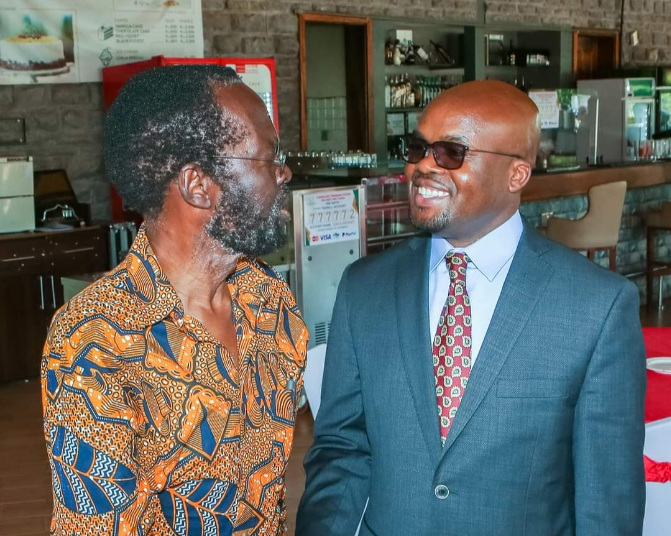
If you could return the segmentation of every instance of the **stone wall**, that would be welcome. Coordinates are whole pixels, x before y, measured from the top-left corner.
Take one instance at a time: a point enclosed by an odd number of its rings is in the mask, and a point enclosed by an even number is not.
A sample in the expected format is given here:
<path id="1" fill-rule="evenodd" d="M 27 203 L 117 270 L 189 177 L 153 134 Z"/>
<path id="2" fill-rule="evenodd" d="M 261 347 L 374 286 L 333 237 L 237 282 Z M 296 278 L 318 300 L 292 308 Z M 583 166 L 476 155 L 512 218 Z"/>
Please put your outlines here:
<path id="1" fill-rule="evenodd" d="M 297 12 L 322 12 L 419 20 L 465 23 L 476 20 L 477 0 L 243 0 L 203 0 L 205 55 L 210 56 L 273 56 L 277 59 L 279 109 L 282 141 L 286 148 L 297 150 L 299 142 L 299 73 Z M 63 167 L 67 169 L 80 201 L 92 203 L 94 217 L 105 218 L 110 214 L 108 193 L 101 164 L 100 136 L 102 119 L 101 88 L 100 83 L 62 86 L 0 86 L 0 117 L 26 117 L 28 144 L 19 148 L 0 147 L 0 156 L 15 154 L 30 154 L 34 156 L 36 169 Z M 538 24 L 619 29 L 621 0 L 485 0 L 487 23 L 505 22 L 534 25 Z M 623 0 L 625 4 L 624 31 L 638 30 L 640 43 L 634 50 L 626 44 L 623 58 L 625 63 L 654 64 L 671 63 L 671 0 Z"/>

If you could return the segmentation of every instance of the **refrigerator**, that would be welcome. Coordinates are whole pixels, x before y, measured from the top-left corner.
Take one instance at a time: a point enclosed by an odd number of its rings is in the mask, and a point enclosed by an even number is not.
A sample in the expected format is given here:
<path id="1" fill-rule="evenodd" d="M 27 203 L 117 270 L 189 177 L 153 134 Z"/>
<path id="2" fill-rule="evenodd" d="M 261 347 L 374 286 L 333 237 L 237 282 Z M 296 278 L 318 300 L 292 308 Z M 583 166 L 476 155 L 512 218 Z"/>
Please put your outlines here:
<path id="1" fill-rule="evenodd" d="M 4 157 L 0 158 L 0 233 L 12 233 L 31 230 L 35 230 L 35 211 L 34 196 L 33 163 L 32 157 Z"/>
<path id="2" fill-rule="evenodd" d="M 657 133 L 667 132 L 671 131 L 671 66 L 658 67 L 657 92 Z"/>
<path id="3" fill-rule="evenodd" d="M 161 66 L 192 64 L 218 64 L 233 68 L 245 83 L 257 93 L 264 102 L 275 127 L 279 131 L 275 58 L 172 58 L 161 56 L 156 56 L 147 60 L 103 68 L 103 96 L 105 108 L 109 108 L 125 83 L 133 76 L 145 70 Z M 114 221 L 134 221 L 139 224 L 141 219 L 139 215 L 125 209 L 122 200 L 111 186 L 112 217 Z"/>
<path id="4" fill-rule="evenodd" d="M 599 162 L 612 163 L 650 158 L 652 154 L 652 137 L 656 130 L 656 88 L 655 78 L 626 78 L 577 81 L 578 93 L 598 96 L 600 111 L 598 130 L 598 140 L 597 157 Z"/>

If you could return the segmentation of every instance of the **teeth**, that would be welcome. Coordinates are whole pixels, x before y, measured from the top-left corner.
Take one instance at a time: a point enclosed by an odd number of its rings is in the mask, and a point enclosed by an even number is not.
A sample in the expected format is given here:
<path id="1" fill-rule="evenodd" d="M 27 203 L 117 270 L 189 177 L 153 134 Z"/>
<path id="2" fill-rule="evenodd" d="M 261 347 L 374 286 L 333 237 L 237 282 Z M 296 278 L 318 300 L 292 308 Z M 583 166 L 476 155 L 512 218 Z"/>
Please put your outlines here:
<path id="1" fill-rule="evenodd" d="M 429 188 L 423 187 L 418 187 L 418 191 L 424 198 L 445 197 L 449 195 L 447 192 L 435 190 Z"/>

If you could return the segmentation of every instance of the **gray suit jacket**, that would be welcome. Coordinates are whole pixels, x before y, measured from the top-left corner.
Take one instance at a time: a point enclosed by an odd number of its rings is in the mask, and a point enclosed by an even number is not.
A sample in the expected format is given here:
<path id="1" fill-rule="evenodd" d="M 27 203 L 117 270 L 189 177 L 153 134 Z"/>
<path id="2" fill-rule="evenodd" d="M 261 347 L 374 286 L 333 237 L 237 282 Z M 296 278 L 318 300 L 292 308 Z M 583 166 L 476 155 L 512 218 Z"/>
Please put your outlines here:
<path id="1" fill-rule="evenodd" d="M 645 364 L 637 290 L 633 284 L 540 235 L 526 226 L 445 447 L 441 449 L 429 332 L 428 295 L 429 236 L 414 238 L 380 255 L 362 259 L 345 270 L 339 289 L 327 351 L 321 406 L 314 430 L 314 444 L 305 458 L 307 481 L 297 518 L 297 536 L 353 536 L 369 496 L 360 536 L 450 536 L 640 536 L 645 498 L 643 465 Z"/>

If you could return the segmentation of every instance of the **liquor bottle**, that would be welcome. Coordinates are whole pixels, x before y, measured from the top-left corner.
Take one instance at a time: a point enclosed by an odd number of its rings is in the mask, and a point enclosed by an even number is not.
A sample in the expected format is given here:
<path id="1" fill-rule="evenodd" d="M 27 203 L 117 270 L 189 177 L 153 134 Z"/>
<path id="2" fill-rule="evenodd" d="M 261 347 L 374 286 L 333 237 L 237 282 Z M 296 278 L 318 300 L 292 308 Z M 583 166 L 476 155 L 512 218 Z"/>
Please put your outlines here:
<path id="1" fill-rule="evenodd" d="M 525 93 L 529 92 L 528 91 L 525 82 L 525 78 L 526 77 L 522 76 L 522 82 L 520 87 L 521 88 L 519 89 Z"/>
<path id="2" fill-rule="evenodd" d="M 390 108 L 391 106 L 391 88 L 390 83 L 388 77 L 385 77 L 385 108 Z"/>
<path id="3" fill-rule="evenodd" d="M 513 66 L 517 65 L 516 64 L 516 54 L 513 45 L 512 38 L 510 41 L 508 59 L 508 65 Z"/>
<path id="4" fill-rule="evenodd" d="M 392 59 L 394 65 L 398 66 L 401 65 L 404 58 L 401 52 L 400 45 L 400 41 L 396 40 L 394 47 Z"/>
<path id="5" fill-rule="evenodd" d="M 408 42 L 407 50 L 404 63 L 406 65 L 415 65 L 417 60 L 417 56 L 416 55 L 414 46 L 412 42 L 410 42 L 412 41 Z"/>
<path id="6" fill-rule="evenodd" d="M 385 43 L 385 64 L 388 65 L 392 65 L 393 63 L 393 59 L 394 47 L 391 38 L 388 38 Z"/>
<path id="7" fill-rule="evenodd" d="M 390 86 L 391 98 L 391 108 L 395 108 L 399 107 L 399 81 L 398 77 L 394 77 L 391 82 Z"/>
<path id="8" fill-rule="evenodd" d="M 444 64 L 448 66 L 452 66 L 455 64 L 455 60 L 451 57 L 445 48 L 441 45 L 430 40 L 430 44 L 434 47 L 440 59 Z"/>
<path id="9" fill-rule="evenodd" d="M 409 77 L 406 83 L 406 99 L 405 106 L 413 109 L 416 105 L 414 87 Z"/>
<path id="10" fill-rule="evenodd" d="M 418 57 L 425 63 L 429 63 L 429 55 L 421 46 L 415 45 L 415 52 Z"/>
<path id="11" fill-rule="evenodd" d="M 415 105 L 417 107 L 423 107 L 423 98 L 421 80 L 422 82 L 422 77 L 417 77 L 414 84 L 413 88 Z"/>

